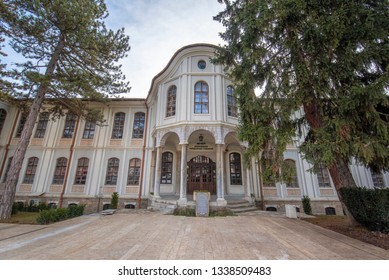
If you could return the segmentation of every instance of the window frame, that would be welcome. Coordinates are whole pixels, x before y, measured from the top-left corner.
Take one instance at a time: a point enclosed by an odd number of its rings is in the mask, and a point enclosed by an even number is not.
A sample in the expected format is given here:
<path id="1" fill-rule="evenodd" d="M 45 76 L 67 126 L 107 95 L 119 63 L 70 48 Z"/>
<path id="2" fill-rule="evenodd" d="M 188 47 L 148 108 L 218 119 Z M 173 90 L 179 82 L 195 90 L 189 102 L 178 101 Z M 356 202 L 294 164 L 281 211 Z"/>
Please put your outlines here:
<path id="1" fill-rule="evenodd" d="M 88 121 L 85 121 L 84 129 L 82 139 L 94 139 L 96 126 L 96 122 L 87 120 Z"/>
<path id="2" fill-rule="evenodd" d="M 75 174 L 74 185 L 84 185 L 86 184 L 89 166 L 89 158 L 83 157 L 82 157 L 78 159 L 77 164 L 76 170 Z"/>
<path id="3" fill-rule="evenodd" d="M 107 164 L 105 181 L 105 185 L 117 185 L 119 174 L 119 169 L 120 161 L 118 158 L 114 157 L 109 159 L 108 158 Z"/>
<path id="4" fill-rule="evenodd" d="M 199 81 L 195 83 L 194 88 L 194 114 L 209 114 L 209 85 L 204 81 Z M 205 90 L 204 88 L 205 85 Z"/>
<path id="5" fill-rule="evenodd" d="M 48 121 L 49 123 L 50 114 L 47 112 L 42 112 L 41 114 L 40 112 L 39 118 L 35 132 L 34 137 L 35 138 L 41 139 L 44 138 L 46 132 Z"/>
<path id="6" fill-rule="evenodd" d="M 53 185 L 62 185 L 64 182 L 66 172 L 68 161 L 68 159 L 64 157 L 61 157 L 57 159 L 52 182 Z"/>
<path id="7" fill-rule="evenodd" d="M 144 135 L 145 119 L 145 113 L 143 112 L 136 112 L 134 115 L 133 129 L 132 138 L 135 139 L 143 139 Z"/>
<path id="8" fill-rule="evenodd" d="M 27 120 L 27 115 L 26 113 L 22 113 L 20 117 L 18 127 L 15 134 L 15 138 L 20 138 L 25 124 Z"/>
<path id="9" fill-rule="evenodd" d="M 292 159 L 286 159 L 285 158 L 284 163 L 290 163 L 291 168 L 293 163 L 293 168 L 294 174 L 292 175 L 294 175 L 291 181 L 292 182 L 285 182 L 286 187 L 289 188 L 298 189 L 300 188 L 298 180 L 297 170 L 296 161 Z"/>
<path id="10" fill-rule="evenodd" d="M 386 187 L 384 177 L 382 173 L 380 172 L 375 172 L 372 170 L 370 171 L 373 185 L 373 187 L 378 188 L 384 188 Z"/>
<path id="11" fill-rule="evenodd" d="M 233 152 L 229 154 L 229 169 L 230 181 L 230 185 L 242 185 L 243 183 L 243 171 L 242 167 L 241 154 L 237 152 Z"/>
<path id="12" fill-rule="evenodd" d="M 74 135 L 76 124 L 77 119 L 77 115 L 71 113 L 67 113 L 65 121 L 64 130 L 63 128 L 62 138 L 67 139 L 72 139 Z"/>
<path id="13" fill-rule="evenodd" d="M 235 89 L 230 85 L 226 87 L 227 103 L 227 113 L 229 117 L 233 117 L 237 118 L 238 117 L 238 113 L 237 109 L 236 100 L 234 93 Z"/>
<path id="14" fill-rule="evenodd" d="M 7 111 L 5 109 L 1 108 L 0 109 L 0 136 L 2 132 L 2 128 L 3 129 L 7 116 Z"/>
<path id="15" fill-rule="evenodd" d="M 172 184 L 173 182 L 173 167 L 174 157 L 172 152 L 167 151 L 163 153 L 162 152 L 161 163 L 161 176 L 160 180 L 161 184 Z"/>
<path id="16" fill-rule="evenodd" d="M 177 87 L 176 85 L 172 85 L 168 88 L 167 97 L 166 115 L 166 117 L 170 117 L 175 116 L 176 112 L 176 107 Z"/>
<path id="17" fill-rule="evenodd" d="M 319 188 L 331 188 L 330 175 L 326 167 L 321 163 L 319 163 L 319 170 L 317 174 L 316 172 L 318 183 Z"/>
<path id="18" fill-rule="evenodd" d="M 129 162 L 129 166 L 127 178 L 127 185 L 135 185 L 139 186 L 140 182 L 141 161 L 141 159 L 137 158 L 136 158 L 132 158 Z"/>
<path id="19" fill-rule="evenodd" d="M 37 157 L 30 157 L 29 159 L 28 157 L 27 165 L 26 169 L 24 173 L 24 177 L 22 183 L 25 184 L 33 184 L 34 182 L 35 177 L 37 169 L 39 162 L 39 158 Z"/>
<path id="20" fill-rule="evenodd" d="M 113 126 L 112 130 L 111 139 L 123 139 L 124 134 L 124 130 L 125 120 L 126 114 L 123 112 L 118 112 L 114 114 Z"/>

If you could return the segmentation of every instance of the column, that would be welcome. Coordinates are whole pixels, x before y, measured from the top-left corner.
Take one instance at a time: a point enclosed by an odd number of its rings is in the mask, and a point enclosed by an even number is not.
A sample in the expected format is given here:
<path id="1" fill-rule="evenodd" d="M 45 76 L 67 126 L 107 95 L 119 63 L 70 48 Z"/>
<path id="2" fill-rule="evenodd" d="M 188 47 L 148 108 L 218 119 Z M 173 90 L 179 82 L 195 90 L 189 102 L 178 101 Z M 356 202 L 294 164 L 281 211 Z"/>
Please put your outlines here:
<path id="1" fill-rule="evenodd" d="M 159 198 L 160 196 L 160 187 L 161 169 L 161 159 L 162 149 L 159 145 L 159 147 L 157 147 L 156 159 L 156 163 L 155 170 L 156 168 L 155 177 L 154 192 L 154 196 L 155 198 Z"/>
<path id="2" fill-rule="evenodd" d="M 186 194 L 187 190 L 187 148 L 188 144 L 181 144 L 181 159 L 180 178 L 180 197 L 178 203 L 180 205 L 186 205 L 187 203 L 187 198 Z"/>
<path id="3" fill-rule="evenodd" d="M 245 197 L 246 195 L 245 199 L 249 201 L 251 203 L 253 202 L 253 198 L 251 196 L 251 179 L 250 172 L 251 168 L 250 167 L 250 161 L 248 164 L 249 166 L 246 168 L 242 168 L 242 171 L 245 172 L 246 176 L 246 180 Z"/>
<path id="4" fill-rule="evenodd" d="M 217 202 L 217 206 L 226 206 L 227 202 L 224 198 L 224 155 L 223 150 L 222 150 L 224 145 L 222 144 L 217 144 Z"/>

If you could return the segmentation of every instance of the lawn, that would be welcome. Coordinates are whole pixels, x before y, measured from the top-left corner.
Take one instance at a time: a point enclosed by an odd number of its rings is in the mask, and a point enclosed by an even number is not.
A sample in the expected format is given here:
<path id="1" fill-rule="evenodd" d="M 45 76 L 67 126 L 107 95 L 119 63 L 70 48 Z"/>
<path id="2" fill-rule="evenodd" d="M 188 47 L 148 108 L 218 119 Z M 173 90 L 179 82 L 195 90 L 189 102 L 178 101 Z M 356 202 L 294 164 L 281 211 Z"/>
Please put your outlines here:
<path id="1" fill-rule="evenodd" d="M 12 215 L 10 219 L 1 221 L 3 223 L 8 223 L 27 224 L 37 224 L 36 220 L 39 214 L 39 212 L 18 212 L 17 214 L 13 215 Z"/>

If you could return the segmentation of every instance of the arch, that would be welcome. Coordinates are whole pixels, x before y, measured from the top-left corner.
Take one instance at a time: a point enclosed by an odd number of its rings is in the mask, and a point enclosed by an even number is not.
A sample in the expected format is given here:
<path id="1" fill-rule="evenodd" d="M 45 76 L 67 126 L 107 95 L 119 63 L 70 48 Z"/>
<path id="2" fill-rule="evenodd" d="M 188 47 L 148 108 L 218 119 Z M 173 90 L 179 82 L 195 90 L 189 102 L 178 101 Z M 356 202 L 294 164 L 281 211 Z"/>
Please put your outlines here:
<path id="1" fill-rule="evenodd" d="M 178 132 L 177 134 L 176 130 L 171 130 L 173 131 L 163 131 L 160 133 L 164 133 L 161 137 L 159 141 L 157 139 L 157 146 L 165 146 L 167 140 L 171 137 L 178 139 L 177 144 L 180 142 L 180 138 Z"/>
<path id="2" fill-rule="evenodd" d="M 197 128 L 193 127 L 195 128 L 191 129 L 188 137 L 188 142 L 195 142 L 199 140 L 200 135 L 204 136 L 202 141 L 203 141 L 207 143 L 216 143 L 216 141 L 215 132 L 210 128 L 205 127 Z"/>

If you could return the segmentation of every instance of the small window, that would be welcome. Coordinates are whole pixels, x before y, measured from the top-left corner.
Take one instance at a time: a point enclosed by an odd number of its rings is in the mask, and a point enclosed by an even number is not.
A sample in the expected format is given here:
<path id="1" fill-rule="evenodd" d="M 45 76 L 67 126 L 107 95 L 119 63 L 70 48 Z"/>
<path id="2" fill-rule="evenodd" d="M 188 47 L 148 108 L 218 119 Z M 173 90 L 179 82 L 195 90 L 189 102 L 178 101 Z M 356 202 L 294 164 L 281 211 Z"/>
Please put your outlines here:
<path id="1" fill-rule="evenodd" d="M 208 114 L 209 112 L 209 91 L 208 84 L 204 82 L 200 81 L 202 82 L 198 82 L 195 84 L 194 99 L 194 113 L 197 114 Z"/>
<path id="2" fill-rule="evenodd" d="M 170 117 L 175 115 L 176 111 L 176 96 L 177 88 L 174 84 L 173 86 L 170 86 L 168 90 L 167 101 L 166 117 Z"/>
<path id="3" fill-rule="evenodd" d="M 239 153 L 231 153 L 229 158 L 230 172 L 230 184 L 233 185 L 242 185 L 242 174 L 241 161 L 241 157 Z"/>
<path id="4" fill-rule="evenodd" d="M 85 185 L 86 183 L 87 176 L 88 172 L 88 168 L 89 160 L 88 158 L 83 157 L 78 160 L 75 178 L 74 184 L 77 185 Z"/>
<path id="5" fill-rule="evenodd" d="M 132 138 L 137 139 L 142 139 L 143 137 L 144 131 L 145 117 L 145 113 L 141 112 L 137 112 L 134 117 L 133 131 Z"/>
<path id="6" fill-rule="evenodd" d="M 0 136 L 2 132 L 2 131 L 6 118 L 7 114 L 6 110 L 2 109 L 0 109 Z"/>
<path id="7" fill-rule="evenodd" d="M 270 207 L 266 207 L 266 211 L 277 212 L 277 208 L 273 206 L 268 206 Z"/>
<path id="8" fill-rule="evenodd" d="M 85 124 L 83 135 L 83 139 L 93 139 L 95 134 L 95 132 L 96 122 L 88 121 L 86 121 Z"/>
<path id="9" fill-rule="evenodd" d="M 110 209 L 111 205 L 109 203 L 105 203 L 103 206 L 103 210 L 107 210 Z"/>
<path id="10" fill-rule="evenodd" d="M 39 119 L 35 133 L 35 138 L 44 138 L 44 137 L 46 130 L 49 119 L 49 113 L 45 112 L 40 114 Z"/>
<path id="11" fill-rule="evenodd" d="M 325 210 L 326 215 L 336 215 L 336 212 L 334 207 L 326 207 Z"/>
<path id="12" fill-rule="evenodd" d="M 39 160 L 37 157 L 32 157 L 28 159 L 27 167 L 25 173 L 23 184 L 33 184 L 35 175 Z"/>
<path id="13" fill-rule="evenodd" d="M 116 185 L 117 183 L 119 167 L 119 159 L 115 158 L 110 158 L 108 161 L 106 177 L 105 184 L 108 185 Z"/>
<path id="14" fill-rule="evenodd" d="M 228 116 L 235 117 L 237 117 L 238 116 L 237 111 L 236 101 L 234 93 L 234 89 L 232 86 L 228 86 L 227 89 L 227 106 Z"/>
<path id="15" fill-rule="evenodd" d="M 127 209 L 135 209 L 135 205 L 130 203 L 128 204 L 126 204 L 124 208 Z"/>
<path id="16" fill-rule="evenodd" d="M 27 120 L 27 114 L 23 113 L 20 118 L 19 124 L 16 132 L 15 138 L 20 138 L 25 124 Z"/>
<path id="17" fill-rule="evenodd" d="M 69 113 L 68 113 L 66 117 L 65 124 L 63 132 L 63 138 L 73 138 L 73 136 L 75 128 L 77 117 L 76 115 Z"/>
<path id="18" fill-rule="evenodd" d="M 198 68 L 202 70 L 204 70 L 206 67 L 206 62 L 203 60 L 199 60 L 198 63 Z"/>
<path id="19" fill-rule="evenodd" d="M 67 165 L 67 159 L 63 157 L 59 158 L 58 157 L 57 161 L 54 174 L 53 180 L 52 184 L 61 185 L 63 184 L 65 176 Z"/>
<path id="20" fill-rule="evenodd" d="M 68 203 L 68 208 L 75 207 L 79 206 L 75 203 L 70 203 L 69 205 Z"/>
<path id="21" fill-rule="evenodd" d="M 112 133 L 112 139 L 122 139 L 123 137 L 124 126 L 125 118 L 125 113 L 121 112 L 117 113 L 116 113 L 114 117 L 114 121 Z"/>
<path id="22" fill-rule="evenodd" d="M 129 164 L 128 177 L 127 181 L 127 185 L 139 185 L 140 174 L 141 160 L 137 158 L 134 158 L 130 160 Z"/>
<path id="23" fill-rule="evenodd" d="M 173 161 L 173 154 L 170 152 L 164 152 L 162 155 L 161 182 L 163 184 L 171 184 L 172 182 Z"/>

